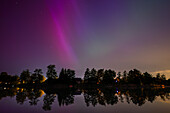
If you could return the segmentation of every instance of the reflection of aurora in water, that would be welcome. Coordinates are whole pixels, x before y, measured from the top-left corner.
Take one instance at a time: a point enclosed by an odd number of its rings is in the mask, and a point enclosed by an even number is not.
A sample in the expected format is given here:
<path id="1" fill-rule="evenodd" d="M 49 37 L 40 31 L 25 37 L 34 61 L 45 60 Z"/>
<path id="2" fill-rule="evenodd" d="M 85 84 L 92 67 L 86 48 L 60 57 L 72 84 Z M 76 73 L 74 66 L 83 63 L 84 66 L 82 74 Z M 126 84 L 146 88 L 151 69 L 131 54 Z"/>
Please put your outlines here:
<path id="1" fill-rule="evenodd" d="M 114 105 L 119 103 L 119 102 L 123 103 L 134 104 L 138 106 L 141 106 L 148 102 L 152 103 L 156 100 L 160 101 L 161 102 L 169 103 L 170 97 L 170 88 L 150 88 L 146 89 L 142 88 L 138 89 L 121 89 L 117 88 L 109 89 L 104 88 L 88 89 L 79 90 L 71 89 L 54 89 L 51 91 L 50 89 L 46 89 L 45 92 L 42 90 L 38 89 L 34 89 L 14 88 L 10 88 L 6 89 L 2 88 L 0 90 L 0 99 L 4 98 L 9 96 L 10 97 L 14 98 L 15 97 L 18 104 L 24 104 L 27 100 L 31 106 L 36 105 L 38 104 L 42 97 L 43 99 L 43 104 L 42 108 L 46 111 L 51 110 L 52 105 L 57 97 L 58 102 L 59 106 L 67 106 L 73 104 L 74 104 L 74 99 L 75 95 L 79 95 L 83 94 L 84 96 L 84 100 L 86 104 L 86 106 L 93 106 L 100 105 L 104 106 L 109 105 Z"/>

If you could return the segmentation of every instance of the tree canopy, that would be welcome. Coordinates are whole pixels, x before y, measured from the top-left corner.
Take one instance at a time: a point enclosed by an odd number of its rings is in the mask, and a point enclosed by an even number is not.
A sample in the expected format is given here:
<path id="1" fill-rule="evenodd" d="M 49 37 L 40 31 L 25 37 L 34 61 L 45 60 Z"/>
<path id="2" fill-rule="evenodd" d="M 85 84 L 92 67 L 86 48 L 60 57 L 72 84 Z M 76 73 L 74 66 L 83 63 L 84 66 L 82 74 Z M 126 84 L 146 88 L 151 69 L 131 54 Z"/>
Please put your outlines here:
<path id="1" fill-rule="evenodd" d="M 48 79 L 55 79 L 59 76 L 57 76 L 57 71 L 55 69 L 55 65 L 50 65 L 48 66 L 47 67 L 47 71 L 46 75 Z"/>

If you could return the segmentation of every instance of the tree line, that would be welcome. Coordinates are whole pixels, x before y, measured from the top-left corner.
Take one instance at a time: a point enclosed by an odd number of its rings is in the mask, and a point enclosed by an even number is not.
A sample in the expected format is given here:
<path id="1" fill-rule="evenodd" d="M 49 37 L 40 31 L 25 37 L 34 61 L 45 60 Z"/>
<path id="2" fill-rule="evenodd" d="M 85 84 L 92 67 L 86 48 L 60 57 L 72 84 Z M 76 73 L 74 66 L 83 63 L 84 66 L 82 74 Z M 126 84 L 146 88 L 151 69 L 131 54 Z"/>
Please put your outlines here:
<path id="1" fill-rule="evenodd" d="M 147 72 L 143 73 L 136 69 L 130 70 L 129 72 L 125 71 L 123 73 L 114 71 L 115 70 L 109 69 L 101 69 L 97 70 L 94 68 L 90 70 L 91 69 L 87 68 L 84 74 L 83 80 L 80 79 L 82 78 L 79 78 L 80 82 L 85 85 L 92 85 L 90 84 L 97 85 L 120 85 L 133 84 L 142 86 L 143 85 L 156 85 L 154 84 L 163 85 L 170 85 L 170 79 L 166 80 L 166 77 L 163 73 L 162 76 L 159 72 L 154 78 L 150 73 Z M 42 69 L 35 69 L 33 73 L 30 72 L 29 69 L 23 70 L 19 77 L 16 75 L 12 76 L 7 74 L 7 72 L 1 72 L 0 77 L 0 83 L 3 84 L 15 84 L 13 85 L 22 84 L 40 84 L 45 82 L 48 83 L 58 83 L 56 82 L 65 83 L 71 83 L 69 84 L 75 83 L 76 78 L 75 75 L 75 71 L 70 69 L 66 69 L 62 68 L 58 76 L 55 65 L 49 65 L 47 66 L 46 79 L 43 75 Z"/>
<path id="2" fill-rule="evenodd" d="M 156 77 L 153 77 L 152 74 L 151 74 L 147 72 L 143 73 L 136 69 L 130 70 L 129 72 L 125 71 L 123 73 L 119 72 L 116 73 L 115 71 L 110 69 L 106 70 L 102 69 L 97 70 L 93 68 L 93 69 L 89 70 L 91 69 L 87 68 L 84 75 L 84 84 L 110 84 L 119 85 L 128 84 L 145 85 L 150 85 L 159 84 L 170 85 L 170 79 L 166 80 L 166 76 L 163 74 L 157 73 Z"/>
<path id="3" fill-rule="evenodd" d="M 21 76 L 16 75 L 12 76 L 13 75 L 8 75 L 8 73 L 6 72 L 1 72 L 0 77 L 0 83 L 3 84 L 15 84 L 13 85 L 20 84 L 31 84 L 35 83 L 39 84 L 44 82 L 47 81 L 59 80 L 68 82 L 73 80 L 75 77 L 75 71 L 70 69 L 66 69 L 62 68 L 60 73 L 58 77 L 55 65 L 49 65 L 47 66 L 46 79 L 43 75 L 42 69 L 35 69 L 33 73 L 28 69 L 22 71 L 20 75 Z"/>

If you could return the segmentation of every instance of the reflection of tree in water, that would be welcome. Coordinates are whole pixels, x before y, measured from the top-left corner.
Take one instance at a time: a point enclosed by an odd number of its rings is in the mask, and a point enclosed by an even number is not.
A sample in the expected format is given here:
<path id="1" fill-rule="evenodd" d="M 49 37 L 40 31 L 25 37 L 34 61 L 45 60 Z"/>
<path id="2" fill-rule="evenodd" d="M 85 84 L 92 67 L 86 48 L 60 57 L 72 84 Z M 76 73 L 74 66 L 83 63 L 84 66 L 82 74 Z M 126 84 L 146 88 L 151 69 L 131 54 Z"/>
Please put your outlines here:
<path id="1" fill-rule="evenodd" d="M 122 94 L 127 95 L 129 96 L 126 97 L 128 104 L 129 102 L 129 97 L 131 101 L 135 104 L 139 106 L 143 106 L 141 105 L 145 104 L 146 101 L 148 101 L 152 103 L 153 103 L 153 102 L 156 98 L 156 97 L 160 96 L 162 100 L 166 101 L 165 100 L 170 98 L 167 98 L 169 94 L 170 90 L 168 88 L 168 90 L 160 88 L 158 89 L 150 88 L 146 89 L 140 88 L 142 89 L 132 89 L 122 93 Z"/>
<path id="2" fill-rule="evenodd" d="M 130 99 L 127 93 L 124 94 L 124 95 L 127 103 L 130 104 Z"/>
<path id="3" fill-rule="evenodd" d="M 29 102 L 31 106 L 32 105 L 37 105 L 37 104 L 39 100 L 35 97 L 31 97 Z"/>
<path id="4" fill-rule="evenodd" d="M 117 104 L 118 100 L 118 97 L 116 95 L 112 94 L 111 96 L 110 94 L 110 97 L 105 97 L 106 99 L 107 104 L 108 104 L 112 105 Z M 110 98 L 110 100 L 108 99 Z"/>
<path id="5" fill-rule="evenodd" d="M 67 89 L 63 90 L 60 90 L 58 94 L 58 98 L 59 106 L 61 106 L 64 105 L 62 106 L 66 105 L 66 106 L 74 103 L 74 97 L 71 90 Z"/>
<path id="6" fill-rule="evenodd" d="M 156 98 L 157 97 L 159 96 L 162 100 L 166 101 L 166 99 L 170 99 L 170 94 L 169 96 L 170 89 L 168 90 L 163 89 L 161 88 L 157 89 L 151 88 L 145 89 L 141 88 L 137 89 L 126 89 L 118 91 L 117 89 L 108 89 L 104 88 L 106 89 L 86 90 L 84 92 L 84 96 L 85 102 L 87 106 L 90 106 L 91 103 L 94 107 L 98 103 L 105 106 L 106 104 L 108 105 L 112 105 L 117 104 L 118 100 L 119 101 L 122 103 L 126 102 L 125 101 L 129 104 L 131 102 L 135 104 L 136 105 L 141 106 L 147 102 L 145 101 L 148 101 L 152 103 Z"/>
<path id="7" fill-rule="evenodd" d="M 131 99 L 133 103 L 139 106 L 143 105 L 145 103 L 145 99 L 146 98 L 142 97 L 134 96 L 136 97 L 132 97 Z"/>
<path id="8" fill-rule="evenodd" d="M 156 99 L 156 95 L 154 90 L 143 90 L 147 93 L 145 93 L 147 96 L 147 100 L 152 103 L 154 103 L 152 102 Z"/>
<path id="9" fill-rule="evenodd" d="M 170 100 L 170 94 L 168 93 L 166 93 L 165 97 L 166 95 L 166 99 Z"/>
<path id="10" fill-rule="evenodd" d="M 107 106 L 106 105 L 104 96 L 102 92 L 99 92 L 98 99 L 98 103 L 101 105 Z"/>
<path id="11" fill-rule="evenodd" d="M 91 103 L 93 106 L 97 105 L 98 102 L 100 105 L 104 105 L 105 106 L 106 104 L 110 105 L 108 104 L 112 105 L 116 104 L 118 102 L 118 98 L 112 90 L 104 90 L 102 91 L 98 89 L 99 90 L 92 90 L 94 91 L 87 90 L 85 91 L 84 96 L 85 102 L 87 106 L 90 106 Z"/>
<path id="12" fill-rule="evenodd" d="M 94 95 L 90 94 L 92 95 L 89 94 L 86 94 L 85 92 L 84 97 L 87 107 L 88 105 L 89 107 L 90 103 L 94 106 L 97 104 L 97 100 L 96 97 L 98 96 Z"/>
<path id="13" fill-rule="evenodd" d="M 135 90 L 130 91 L 129 89 L 129 94 L 131 98 L 131 101 L 135 104 L 139 106 L 143 105 L 146 101 L 146 94 L 142 91 L 144 90 L 138 89 L 137 88 L 135 92 Z"/>
<path id="14" fill-rule="evenodd" d="M 16 88 L 11 88 L 10 90 L 5 88 L 6 89 L 0 88 L 0 100 L 5 97 L 9 96 L 10 97 L 14 97 L 16 94 Z"/>
<path id="15" fill-rule="evenodd" d="M 74 103 L 74 96 L 73 95 L 69 95 L 65 96 L 66 95 L 59 95 L 61 96 L 58 95 L 59 106 L 64 105 L 62 106 L 66 105 L 66 106 Z"/>
<path id="16" fill-rule="evenodd" d="M 119 95 L 119 99 L 123 104 L 124 102 L 124 97 L 121 95 Z"/>
<path id="17" fill-rule="evenodd" d="M 86 90 L 84 93 L 84 97 L 86 105 L 89 106 L 91 103 L 94 107 L 98 102 L 97 99 L 98 91 L 96 90 Z"/>
<path id="18" fill-rule="evenodd" d="M 153 103 L 157 97 L 161 98 L 164 102 L 165 101 L 168 99 L 170 99 L 170 88 L 132 88 L 128 89 L 108 88 L 94 88 L 92 89 L 84 89 L 84 100 L 87 106 L 91 106 L 89 105 L 95 106 L 98 104 L 105 106 L 108 105 L 113 105 L 118 103 L 118 101 L 124 103 L 122 102 L 132 103 L 136 105 L 141 106 L 147 102 L 147 101 Z M 15 94 L 16 96 L 16 100 L 18 104 L 22 104 L 26 101 L 28 100 L 31 106 L 32 105 L 37 105 L 39 101 L 39 97 L 41 97 L 43 93 L 44 94 L 42 90 L 38 89 L 33 89 L 15 88 L 1 88 L 0 91 L 0 99 L 7 97 L 7 96 L 14 97 Z M 48 92 L 47 95 L 45 95 L 43 100 L 44 104 L 43 105 L 43 109 L 47 111 L 47 110 L 51 110 L 52 103 L 54 102 L 57 93 L 58 97 L 58 100 L 59 106 L 69 105 L 74 103 L 74 94 L 81 94 L 75 91 L 77 90 L 69 89 L 70 88 L 67 89 L 60 89 L 52 90 L 52 92 Z"/>
<path id="19" fill-rule="evenodd" d="M 170 96 L 169 93 L 162 91 L 161 90 L 159 94 L 161 98 L 163 101 L 166 101 L 166 99 L 170 100 Z"/>
<path id="20" fill-rule="evenodd" d="M 17 103 L 22 104 L 26 101 L 26 96 L 27 98 L 26 91 L 27 90 L 22 89 L 21 91 L 20 89 L 16 96 L 16 99 Z"/>
<path id="21" fill-rule="evenodd" d="M 28 100 L 25 98 L 28 98 L 30 105 L 37 105 L 37 104 L 39 100 L 38 98 L 42 96 L 42 91 L 37 89 L 26 89 L 20 88 L 22 89 L 19 89 L 17 93 L 16 98 L 17 103 L 22 104 L 26 101 Z"/>
<path id="22" fill-rule="evenodd" d="M 51 106 L 55 99 L 56 95 L 57 94 L 46 94 L 44 97 L 43 102 L 44 100 L 43 108 L 46 112 L 47 111 L 51 110 Z"/>
<path id="23" fill-rule="evenodd" d="M 106 89 L 108 90 L 103 90 L 104 96 L 105 99 L 107 104 L 109 105 L 113 105 L 117 103 L 118 102 L 118 98 L 116 94 L 115 96 L 116 91 L 111 89 Z"/>
<path id="24" fill-rule="evenodd" d="M 37 104 L 39 100 L 38 98 L 41 96 L 41 91 L 39 90 L 33 89 L 35 90 L 30 90 L 28 94 L 28 98 L 30 101 L 29 100 L 30 105 L 37 105 Z"/>

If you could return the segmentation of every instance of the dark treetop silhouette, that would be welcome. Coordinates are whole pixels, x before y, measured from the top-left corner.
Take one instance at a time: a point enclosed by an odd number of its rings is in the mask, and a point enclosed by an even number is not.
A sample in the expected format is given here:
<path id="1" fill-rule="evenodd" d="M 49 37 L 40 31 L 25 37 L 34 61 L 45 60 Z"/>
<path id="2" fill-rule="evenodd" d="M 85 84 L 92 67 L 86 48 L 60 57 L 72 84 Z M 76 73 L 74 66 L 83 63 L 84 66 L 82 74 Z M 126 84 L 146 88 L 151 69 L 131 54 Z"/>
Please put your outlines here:
<path id="1" fill-rule="evenodd" d="M 55 85 L 57 87 L 79 86 L 83 87 L 94 86 L 121 86 L 125 87 L 129 86 L 138 87 L 145 87 L 150 86 L 154 87 L 155 86 L 159 87 L 161 86 L 162 87 L 170 85 L 170 79 L 166 80 L 165 74 L 161 75 L 158 73 L 155 78 L 150 74 L 148 72 L 142 73 L 139 70 L 135 69 L 131 70 L 128 72 L 124 71 L 122 75 L 120 71 L 119 73 L 118 71 L 117 76 L 115 71 L 110 69 L 106 70 L 102 69 L 97 70 L 93 68 L 93 69 L 90 70 L 89 68 L 86 69 L 83 80 L 80 78 L 75 78 L 75 71 L 70 69 L 66 69 L 62 68 L 58 78 L 57 72 L 55 69 L 55 65 L 49 65 L 48 67 L 47 65 L 47 70 L 46 75 L 47 79 L 42 75 L 43 73 L 41 69 L 36 69 L 32 74 L 28 69 L 23 71 L 19 78 L 17 75 L 13 76 L 7 74 L 7 72 L 1 72 L 0 77 L 0 85 L 3 86 L 9 87 L 13 86 L 18 87 L 24 86 L 31 87 L 40 87 L 49 86 L 54 87 L 51 85 Z"/>

